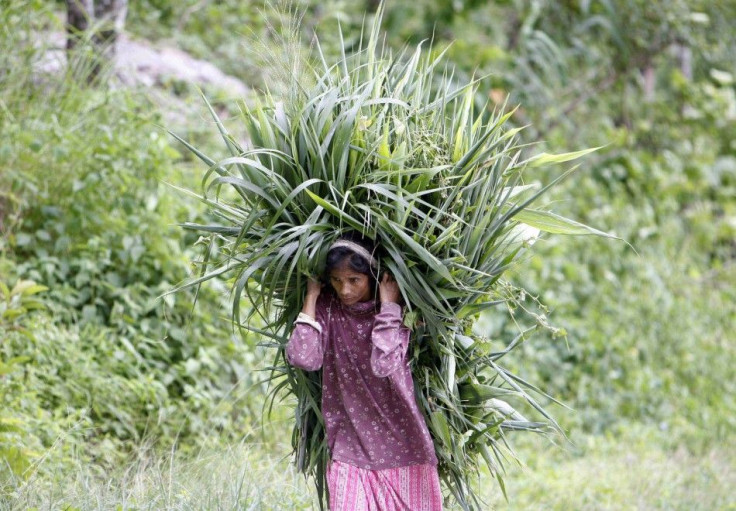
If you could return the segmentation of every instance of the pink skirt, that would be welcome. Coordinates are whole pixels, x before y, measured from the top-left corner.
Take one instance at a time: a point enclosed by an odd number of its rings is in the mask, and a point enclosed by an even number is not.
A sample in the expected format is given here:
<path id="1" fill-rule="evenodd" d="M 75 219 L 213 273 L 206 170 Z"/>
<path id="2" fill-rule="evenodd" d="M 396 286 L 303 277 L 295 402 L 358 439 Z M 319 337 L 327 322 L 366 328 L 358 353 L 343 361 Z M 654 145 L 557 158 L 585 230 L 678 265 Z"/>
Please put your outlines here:
<path id="1" fill-rule="evenodd" d="M 378 470 L 369 470 L 357 467 L 338 461 L 332 461 L 327 468 L 327 480 L 329 492 L 329 510 L 334 511 L 442 511 L 442 501 L 438 473 L 435 465 L 418 465 Z"/>

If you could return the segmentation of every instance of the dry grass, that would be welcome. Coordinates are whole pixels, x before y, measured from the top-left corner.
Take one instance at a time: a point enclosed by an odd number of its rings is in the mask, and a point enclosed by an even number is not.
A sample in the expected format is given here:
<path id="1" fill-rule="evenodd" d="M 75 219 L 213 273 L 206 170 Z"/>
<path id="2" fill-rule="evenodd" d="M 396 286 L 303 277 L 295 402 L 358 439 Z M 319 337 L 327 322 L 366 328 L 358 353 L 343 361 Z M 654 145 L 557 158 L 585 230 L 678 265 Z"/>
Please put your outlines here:
<path id="1" fill-rule="evenodd" d="M 503 499 L 497 486 L 489 477 L 481 480 L 481 492 L 489 502 L 488 509 L 513 510 L 735 510 L 736 500 L 731 490 L 736 484 L 736 446 L 732 443 L 708 449 L 701 454 L 690 453 L 684 446 L 671 450 L 669 434 L 645 428 L 632 428 L 618 438 L 591 436 L 577 438 L 579 446 L 563 450 L 531 437 L 524 440 L 518 452 L 527 462 L 526 467 L 512 470 L 507 475 L 508 503 Z M 15 488 L 0 501 L 0 510 L 49 509 L 109 510 L 114 509 L 188 510 L 193 509 L 296 510 L 318 509 L 313 488 L 295 469 L 286 455 L 290 448 L 284 443 L 275 445 L 276 453 L 261 444 L 242 444 L 188 458 L 177 453 L 172 456 L 144 456 L 115 473 L 109 474 L 81 464 L 75 473 L 47 473 Z"/>

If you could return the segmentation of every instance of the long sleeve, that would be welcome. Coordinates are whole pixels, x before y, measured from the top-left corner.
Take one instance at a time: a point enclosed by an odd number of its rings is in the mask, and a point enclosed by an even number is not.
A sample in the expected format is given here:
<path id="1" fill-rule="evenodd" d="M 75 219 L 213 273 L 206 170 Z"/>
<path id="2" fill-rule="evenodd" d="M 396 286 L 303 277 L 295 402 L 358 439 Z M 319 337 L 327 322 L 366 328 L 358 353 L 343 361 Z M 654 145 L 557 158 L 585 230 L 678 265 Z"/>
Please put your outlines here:
<path id="1" fill-rule="evenodd" d="M 309 371 L 316 371 L 322 367 L 324 354 L 324 345 L 322 336 L 323 328 L 321 324 L 304 314 L 300 314 L 296 322 L 288 343 L 286 347 L 286 356 L 289 363 L 294 366 Z"/>
<path id="2" fill-rule="evenodd" d="M 376 315 L 371 337 L 372 342 L 371 361 L 371 367 L 375 375 L 379 377 L 386 377 L 393 373 L 404 364 L 410 336 L 410 330 L 403 326 L 401 308 L 399 304 L 387 302 L 381 304 L 381 311 Z"/>

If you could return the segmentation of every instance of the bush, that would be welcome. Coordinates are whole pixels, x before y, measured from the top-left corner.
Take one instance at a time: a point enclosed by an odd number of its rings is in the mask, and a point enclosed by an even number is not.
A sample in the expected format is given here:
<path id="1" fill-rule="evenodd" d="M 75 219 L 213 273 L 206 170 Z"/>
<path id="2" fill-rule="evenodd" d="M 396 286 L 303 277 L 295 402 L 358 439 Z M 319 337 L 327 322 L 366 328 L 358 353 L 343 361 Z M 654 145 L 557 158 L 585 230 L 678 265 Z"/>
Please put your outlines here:
<path id="1" fill-rule="evenodd" d="M 196 237 L 184 240 L 175 222 L 199 218 L 194 208 L 176 199 L 162 180 L 186 181 L 186 166 L 178 176 L 172 165 L 179 157 L 159 128 L 160 115 L 143 93 L 88 86 L 68 73 L 44 74 L 36 70 L 46 48 L 29 44 L 28 33 L 55 21 L 52 13 L 41 7 L 27 14 L 18 0 L 1 12 L 0 55 L 11 64 L 0 73 L 0 103 L 5 111 L 0 118 L 0 185 L 6 217 L 0 249 L 5 256 L 2 280 L 9 287 L 19 279 L 32 280 L 48 288 L 42 298 L 46 309 L 2 337 L 1 354 L 8 373 L 0 382 L 4 423 L 0 446 L 15 475 L 24 474 L 58 450 L 61 461 L 68 452 L 110 466 L 143 441 L 164 448 L 174 444 L 194 449 L 219 431 L 222 439 L 240 438 L 254 427 L 252 408 L 260 406 L 259 376 L 251 371 L 258 353 L 253 340 L 233 331 L 230 322 L 219 319 L 227 296 L 221 283 L 178 295 L 163 295 L 192 274 L 192 255 L 183 248 L 196 243 Z"/>

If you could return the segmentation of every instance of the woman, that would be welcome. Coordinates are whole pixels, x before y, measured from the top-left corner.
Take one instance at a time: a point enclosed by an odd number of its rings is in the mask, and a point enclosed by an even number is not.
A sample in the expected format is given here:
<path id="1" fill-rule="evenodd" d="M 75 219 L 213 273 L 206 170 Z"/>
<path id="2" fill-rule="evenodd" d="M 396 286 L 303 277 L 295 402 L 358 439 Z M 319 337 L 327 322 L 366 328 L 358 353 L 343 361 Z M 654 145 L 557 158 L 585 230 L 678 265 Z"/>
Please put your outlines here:
<path id="1" fill-rule="evenodd" d="M 436 455 L 428 429 L 416 403 L 412 378 L 407 359 L 410 331 L 403 326 L 399 287 L 395 280 L 385 272 L 379 283 L 376 277 L 375 247 L 366 239 L 353 235 L 336 240 L 328 252 L 325 274 L 327 281 L 325 289 L 317 281 L 310 281 L 304 304 L 286 349 L 287 359 L 293 366 L 312 371 L 322 369 L 322 409 L 331 459 L 327 471 L 330 510 L 334 511 L 353 510 L 431 510 L 442 510 Z"/>

